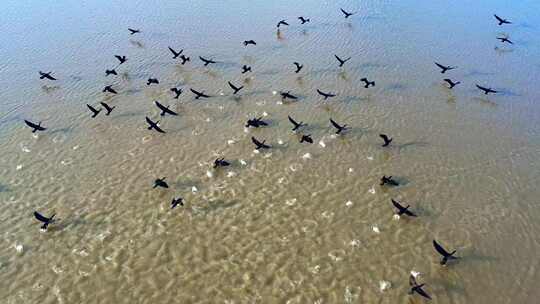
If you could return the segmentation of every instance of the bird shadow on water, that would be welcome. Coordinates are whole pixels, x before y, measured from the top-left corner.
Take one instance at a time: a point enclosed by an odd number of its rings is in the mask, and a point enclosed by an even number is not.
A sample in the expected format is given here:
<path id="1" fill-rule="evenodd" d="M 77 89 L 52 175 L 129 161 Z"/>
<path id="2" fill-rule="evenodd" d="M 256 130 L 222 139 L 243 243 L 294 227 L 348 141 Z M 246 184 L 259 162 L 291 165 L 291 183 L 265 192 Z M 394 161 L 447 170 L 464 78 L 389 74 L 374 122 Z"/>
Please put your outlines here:
<path id="1" fill-rule="evenodd" d="M 50 94 L 60 89 L 61 87 L 57 85 L 53 86 L 50 86 L 44 85 L 40 88 L 47 94 Z"/>
<path id="2" fill-rule="evenodd" d="M 473 97 L 472 99 L 481 103 L 482 104 L 493 107 L 497 107 L 499 105 L 496 102 L 492 101 L 491 100 L 487 98 L 477 97 Z"/>
<path id="3" fill-rule="evenodd" d="M 142 42 L 134 40 L 129 40 L 130 43 L 134 46 L 138 48 L 143 49 L 145 48 L 145 46 Z"/>

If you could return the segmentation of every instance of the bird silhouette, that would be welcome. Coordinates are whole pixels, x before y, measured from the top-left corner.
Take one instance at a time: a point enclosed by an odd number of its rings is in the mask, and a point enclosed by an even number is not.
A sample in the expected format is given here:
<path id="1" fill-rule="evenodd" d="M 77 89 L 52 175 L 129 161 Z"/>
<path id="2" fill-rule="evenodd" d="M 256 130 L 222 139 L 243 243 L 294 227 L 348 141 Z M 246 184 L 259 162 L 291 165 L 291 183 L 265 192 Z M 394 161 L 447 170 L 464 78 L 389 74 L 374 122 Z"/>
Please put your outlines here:
<path id="1" fill-rule="evenodd" d="M 213 168 L 224 167 L 226 166 L 230 166 L 230 164 L 229 162 L 224 160 L 224 158 L 217 158 L 214 162 Z"/>
<path id="2" fill-rule="evenodd" d="M 278 22 L 277 27 L 278 28 L 280 28 L 281 25 L 286 26 L 290 25 L 284 20 L 282 20 Z"/>
<path id="3" fill-rule="evenodd" d="M 300 128 L 307 125 L 302 122 L 297 122 L 290 116 L 288 116 L 288 120 L 293 124 L 293 128 L 292 130 L 293 132 L 298 130 Z"/>
<path id="4" fill-rule="evenodd" d="M 423 286 L 424 288 L 425 284 L 418 284 L 416 281 L 415 277 L 411 274 L 409 278 L 409 284 L 411 288 L 410 289 L 409 294 L 411 295 L 415 293 L 419 294 L 421 296 L 430 300 L 431 300 L 431 297 L 423 290 Z"/>
<path id="5" fill-rule="evenodd" d="M 128 32 L 129 30 L 131 35 L 138 33 L 140 33 L 140 30 L 136 29 L 134 29 L 128 28 Z"/>
<path id="6" fill-rule="evenodd" d="M 293 63 L 296 67 L 296 69 L 295 73 L 298 73 L 302 70 L 303 66 L 304 65 L 302 65 L 297 62 L 293 62 Z"/>
<path id="7" fill-rule="evenodd" d="M 37 131 L 45 131 L 46 129 L 46 128 L 41 126 L 41 122 L 40 122 L 37 124 L 34 123 L 27 120 L 24 120 L 27 126 L 31 128 L 32 128 L 32 133 L 35 133 Z"/>
<path id="8" fill-rule="evenodd" d="M 34 217 L 39 221 L 43 224 L 42 225 L 40 229 L 45 230 L 47 229 L 49 225 L 55 222 L 55 218 L 54 220 L 55 214 L 51 215 L 53 216 L 47 217 L 45 216 L 36 211 L 34 211 Z"/>
<path id="9" fill-rule="evenodd" d="M 493 89 L 484 87 L 477 84 L 476 83 L 476 87 L 484 92 L 485 95 L 488 95 L 490 93 L 497 93 L 499 92 Z"/>
<path id="10" fill-rule="evenodd" d="M 342 125 L 342 126 L 340 125 L 332 119 L 330 117 L 330 121 L 333 127 L 337 129 L 336 133 L 334 134 L 339 134 L 344 131 L 348 129 L 346 124 Z"/>
<path id="11" fill-rule="evenodd" d="M 282 98 L 283 100 L 284 98 L 284 100 L 288 98 L 291 99 L 296 100 L 298 97 L 295 96 L 289 93 L 291 92 L 289 91 L 285 92 L 281 92 L 280 94 Z"/>
<path id="12" fill-rule="evenodd" d="M 502 43 L 506 43 L 505 42 L 510 44 L 514 44 L 513 43 L 511 40 L 510 41 L 508 37 L 497 37 L 496 39 L 500 40 Z"/>
<path id="13" fill-rule="evenodd" d="M 311 21 L 310 20 L 309 18 L 305 18 L 301 16 L 297 18 L 301 21 L 301 24 L 304 24 Z"/>
<path id="14" fill-rule="evenodd" d="M 153 186 L 154 189 L 158 187 L 165 188 L 169 188 L 169 187 L 166 181 L 165 182 L 165 177 L 161 178 L 159 178 L 154 181 L 154 185 Z"/>
<path id="15" fill-rule="evenodd" d="M 445 66 L 436 62 L 434 63 L 441 69 L 441 73 L 443 74 L 447 71 L 457 68 L 458 67 L 446 66 Z"/>
<path id="16" fill-rule="evenodd" d="M 409 210 L 407 209 L 411 206 L 407 205 L 406 207 L 402 206 L 399 202 L 393 199 L 391 199 L 391 201 L 394 206 L 397 210 L 396 214 L 401 216 L 402 215 L 404 214 L 413 217 L 415 217 L 418 216 Z"/>
<path id="17" fill-rule="evenodd" d="M 256 42 L 253 40 L 247 40 L 243 42 L 244 46 L 247 46 L 251 44 L 252 45 L 256 45 Z"/>
<path id="18" fill-rule="evenodd" d="M 450 79 L 445 79 L 443 80 L 449 84 L 449 89 L 453 89 L 456 85 L 460 84 L 462 82 L 456 81 L 458 82 L 454 82 Z"/>
<path id="19" fill-rule="evenodd" d="M 208 59 L 204 58 L 200 56 L 199 55 L 199 59 L 203 61 L 204 62 L 204 66 L 208 66 L 209 64 L 213 64 L 218 62 Z"/>
<path id="20" fill-rule="evenodd" d="M 177 113 L 171 110 L 170 110 L 168 106 L 166 107 L 157 101 L 155 101 L 155 105 L 161 110 L 160 116 L 165 116 L 167 114 L 175 116 L 179 115 Z"/>
<path id="21" fill-rule="evenodd" d="M 194 94 L 196 95 L 195 99 L 204 98 L 208 98 L 212 96 L 207 95 L 202 92 L 197 91 L 191 88 L 190 87 L 190 91 Z"/>
<path id="22" fill-rule="evenodd" d="M 98 110 L 91 106 L 92 105 L 87 104 L 88 109 L 93 113 L 91 117 L 94 118 L 97 116 L 102 109 Z"/>
<path id="23" fill-rule="evenodd" d="M 182 93 L 183 92 L 182 89 L 174 87 L 169 90 L 172 91 L 174 94 L 175 92 L 175 96 L 174 99 L 178 99 L 179 97 Z"/>
<path id="24" fill-rule="evenodd" d="M 382 186 L 387 185 L 394 186 L 398 186 L 399 184 L 398 182 L 394 180 L 392 176 L 383 176 L 380 181 L 381 181 L 380 184 Z"/>
<path id="25" fill-rule="evenodd" d="M 248 120 L 245 126 L 247 128 L 251 127 L 258 128 L 262 126 L 266 126 L 268 125 L 266 122 L 262 121 L 262 117 L 260 117 L 258 118 L 248 119 Z"/>
<path id="26" fill-rule="evenodd" d="M 244 74 L 248 72 L 251 72 L 252 71 L 250 66 L 244 65 L 243 64 L 242 70 L 242 74 Z"/>
<path id="27" fill-rule="evenodd" d="M 171 209 L 173 209 L 179 205 L 184 207 L 183 198 L 179 197 L 180 198 L 173 198 L 171 204 Z"/>
<path id="28" fill-rule="evenodd" d="M 149 126 L 148 125 L 148 130 L 152 130 L 153 129 L 160 133 L 167 133 L 159 127 L 159 121 L 155 122 L 150 119 L 151 118 L 146 117 L 146 122 L 147 122 Z"/>
<path id="29" fill-rule="evenodd" d="M 120 63 L 121 64 L 125 63 L 127 60 L 126 56 L 115 55 L 114 57 L 118 59 Z"/>
<path id="30" fill-rule="evenodd" d="M 106 76 L 113 75 L 118 75 L 115 69 L 109 70 L 107 68 L 105 72 Z"/>
<path id="31" fill-rule="evenodd" d="M 365 83 L 364 88 L 369 88 L 371 86 L 375 86 L 375 81 L 370 81 L 366 78 L 361 78 L 360 81 Z"/>
<path id="32" fill-rule="evenodd" d="M 108 85 L 107 87 L 106 85 L 102 91 L 103 92 L 108 92 L 113 94 L 117 94 L 117 91 L 114 90 L 111 85 Z"/>
<path id="33" fill-rule="evenodd" d="M 109 115 L 115 107 L 116 106 L 111 107 L 107 104 L 104 102 L 100 102 L 100 104 L 104 107 L 107 112 L 105 115 L 108 116 L 109 116 Z"/>
<path id="34" fill-rule="evenodd" d="M 386 147 L 391 143 L 393 139 L 388 137 L 388 136 L 384 134 L 380 134 L 379 136 L 383 139 L 384 143 L 382 146 L 382 147 Z"/>
<path id="35" fill-rule="evenodd" d="M 346 59 L 342 59 L 336 55 L 334 55 L 335 57 L 339 62 L 339 67 L 342 67 L 345 63 L 351 59 L 351 57 L 350 57 Z"/>
<path id="36" fill-rule="evenodd" d="M 498 23 L 499 26 L 505 24 L 511 24 L 513 23 L 509 21 L 500 17 L 495 14 L 494 13 L 494 17 L 497 19 Z"/>
<path id="37" fill-rule="evenodd" d="M 442 257 L 441 261 L 440 262 L 441 265 L 446 265 L 446 263 L 450 260 L 454 260 L 459 258 L 454 256 L 454 255 L 456 252 L 456 250 L 455 250 L 451 252 L 450 253 L 446 250 L 435 240 L 433 240 L 433 245 L 435 249 Z"/>
<path id="38" fill-rule="evenodd" d="M 341 8 L 340 9 L 343 14 L 344 14 L 346 19 L 351 16 L 355 14 L 354 12 L 352 13 L 350 13 Z"/>
<path id="39" fill-rule="evenodd" d="M 325 100 L 329 98 L 334 97 L 337 95 L 335 94 L 322 92 L 321 90 L 317 89 L 318 94 L 319 94 L 324 97 L 324 101 Z"/>
<path id="40" fill-rule="evenodd" d="M 312 139 L 310 134 L 308 135 L 302 135 L 301 140 L 300 138 L 300 143 L 306 142 L 311 144 L 313 143 L 313 139 Z"/>
<path id="41" fill-rule="evenodd" d="M 39 71 L 40 79 L 44 79 L 53 80 L 58 80 L 52 76 L 51 75 L 52 72 L 44 73 L 46 72 Z"/>
<path id="42" fill-rule="evenodd" d="M 251 137 L 252 142 L 256 145 L 256 150 L 265 149 L 269 149 L 270 147 L 271 146 L 266 145 L 264 140 L 261 142 L 254 137 Z"/>
<path id="43" fill-rule="evenodd" d="M 147 81 L 147 85 L 155 84 L 159 84 L 159 82 L 157 78 L 149 78 Z"/>
<path id="44" fill-rule="evenodd" d="M 231 88 L 234 92 L 233 93 L 234 95 L 238 93 L 240 90 L 244 88 L 243 86 L 237 87 L 234 85 L 229 81 L 228 83 Z"/>
<path id="45" fill-rule="evenodd" d="M 185 65 L 189 60 L 190 62 L 190 57 L 186 57 L 185 55 L 181 55 L 180 58 L 182 61 L 182 63 L 180 64 Z"/>
<path id="46" fill-rule="evenodd" d="M 177 58 L 182 54 L 183 50 L 183 49 L 179 51 L 178 52 L 173 49 L 169 46 L 168 48 L 173 55 L 173 59 L 176 59 Z"/>

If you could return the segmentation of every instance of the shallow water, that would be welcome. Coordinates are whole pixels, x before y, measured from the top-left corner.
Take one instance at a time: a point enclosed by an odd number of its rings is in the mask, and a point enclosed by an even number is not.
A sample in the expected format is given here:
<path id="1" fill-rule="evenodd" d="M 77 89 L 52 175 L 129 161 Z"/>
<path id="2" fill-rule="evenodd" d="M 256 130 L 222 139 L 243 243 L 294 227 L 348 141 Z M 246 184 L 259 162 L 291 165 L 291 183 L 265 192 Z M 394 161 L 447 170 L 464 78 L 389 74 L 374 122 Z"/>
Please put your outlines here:
<path id="1" fill-rule="evenodd" d="M 539 134 L 540 4 L 531 0 L 509 5 L 502 1 L 428 3 L 379 1 L 360 2 L 277 1 L 117 2 L 105 1 L 75 2 L 62 0 L 28 4 L 6 1 L 0 25 L 1 82 L 0 127 L 0 232 L 0 303 L 420 303 L 421 298 L 407 296 L 409 272 L 415 270 L 436 303 L 536 303 L 538 297 L 540 212 L 537 207 L 540 146 Z M 442 268 L 430 241 L 435 238 L 449 249 L 456 249 L 462 260 Z M 299 135 L 291 133 L 287 115 L 308 123 L 306 130 L 314 139 L 314 145 L 298 144 Z M 391 197 L 407 203 L 420 215 L 417 219 L 393 219 Z M 32 216 L 33 209 L 48 215 L 55 212 L 61 220 L 44 234 Z M 116 106 L 111 115 L 92 119 L 85 105 L 104 101 Z M 265 115 L 270 127 L 244 131 L 247 118 Z M 173 59 L 166 46 L 183 50 L 193 61 L 183 67 Z M 329 117 L 353 127 L 345 136 L 334 137 Z M 265 139 L 274 149 L 254 154 L 250 136 Z M 180 116 L 160 118 L 154 100 L 171 106 Z M 144 116 L 160 120 L 167 134 L 147 131 Z M 22 120 L 42 121 L 48 130 L 35 137 Z M 403 184 L 395 189 L 378 186 L 381 175 L 393 175 Z M 105 77 L 104 71 L 117 65 L 115 54 L 128 56 L 128 61 L 116 70 L 122 75 Z M 298 102 L 282 103 L 275 92 L 287 89 L 301 97 Z M 473 87 L 475 83 L 501 89 L 504 94 L 485 96 Z M 220 155 L 233 163 L 230 167 L 214 171 L 210 165 Z M 37 70 L 53 71 L 58 82 L 39 81 Z M 202 90 L 216 97 L 195 101 L 188 88 Z M 245 85 L 240 98 L 232 98 L 228 82 Z M 153 179 L 166 176 L 169 190 L 152 189 Z M 169 211 L 169 203 L 174 196 L 183 196 L 187 205 Z M 395 138 L 390 148 L 380 148 L 379 132 Z M 442 76 L 433 61 L 459 66 Z M 497 27 L 493 12 L 514 21 L 512 25 Z M 442 79 L 448 77 L 463 82 L 451 91 L 445 88 Z M 315 90 L 337 92 L 338 96 L 325 103 Z M 516 44 L 502 46 L 494 37 L 507 33 Z M 205 69 L 196 57 L 200 55 L 220 62 Z M 181 85 L 185 91 L 177 102 L 168 88 Z M 377 82 L 375 88 L 365 89 L 358 79 L 366 77 Z M 111 83 L 120 93 L 109 97 L 100 90 Z M 292 24 L 277 35 L 275 25 L 283 18 Z M 333 55 L 353 58 L 340 69 Z M 345 21 L 339 7 L 359 12 Z M 300 75 L 294 74 L 294 60 L 305 65 Z M 241 75 L 242 64 L 252 65 L 254 73 Z M 148 77 L 158 77 L 160 85 L 146 87 Z M 312 21 L 301 27 L 295 17 L 308 16 Z M 143 32 L 130 37 L 126 27 L 140 28 Z M 256 39 L 257 46 L 244 47 L 241 42 Z"/>

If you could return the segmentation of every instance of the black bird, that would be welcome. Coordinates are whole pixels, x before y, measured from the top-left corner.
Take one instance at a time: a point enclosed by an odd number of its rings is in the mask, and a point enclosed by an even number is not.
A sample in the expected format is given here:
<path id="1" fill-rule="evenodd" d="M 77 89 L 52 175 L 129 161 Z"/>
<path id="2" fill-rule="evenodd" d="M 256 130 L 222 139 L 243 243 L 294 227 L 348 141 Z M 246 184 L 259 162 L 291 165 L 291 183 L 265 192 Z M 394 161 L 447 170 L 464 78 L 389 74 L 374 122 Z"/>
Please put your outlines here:
<path id="1" fill-rule="evenodd" d="M 117 94 L 117 91 L 114 90 L 111 85 L 108 85 L 107 87 L 106 85 L 102 91 L 103 92 L 108 92 L 113 94 Z"/>
<path id="2" fill-rule="evenodd" d="M 386 147 L 387 146 L 391 143 L 393 139 L 388 137 L 387 135 L 383 134 L 379 134 L 379 136 L 383 139 L 384 143 L 382 146 L 382 147 Z"/>
<path id="3" fill-rule="evenodd" d="M 251 137 L 252 142 L 256 145 L 256 150 L 263 149 L 268 149 L 271 147 L 267 145 L 266 145 L 264 140 L 261 142 L 256 139 L 257 138 Z"/>
<path id="4" fill-rule="evenodd" d="M 122 64 L 127 61 L 127 60 L 126 56 L 115 55 L 114 57 L 118 59 L 120 62 L 120 64 Z"/>
<path id="5" fill-rule="evenodd" d="M 171 209 L 173 209 L 179 205 L 184 207 L 183 198 L 179 197 L 180 198 L 173 198 L 171 204 Z"/>
<path id="6" fill-rule="evenodd" d="M 157 131 L 158 132 L 162 133 L 166 133 L 165 131 L 161 129 L 158 125 L 159 121 L 155 122 L 150 119 L 151 118 L 146 117 L 146 121 L 149 125 L 148 130 L 152 130 L 153 129 Z"/>
<path id="7" fill-rule="evenodd" d="M 244 74 L 248 72 L 251 72 L 252 71 L 250 66 L 244 65 L 243 64 L 242 70 L 242 74 Z"/>
<path id="8" fill-rule="evenodd" d="M 293 62 L 293 63 L 296 67 L 296 69 L 295 73 L 299 73 L 303 67 L 303 65 L 302 65 L 297 62 Z"/>
<path id="9" fill-rule="evenodd" d="M 213 168 L 229 166 L 231 164 L 223 159 L 225 158 L 219 158 L 214 161 L 214 163 Z"/>
<path id="10" fill-rule="evenodd" d="M 177 95 L 173 98 L 175 99 L 178 99 L 179 97 L 182 93 L 183 92 L 182 89 L 181 89 L 174 87 L 169 90 L 173 92 Z"/>
<path id="11" fill-rule="evenodd" d="M 337 129 L 336 134 L 340 134 L 341 132 L 346 130 L 348 129 L 346 124 L 345 124 L 342 126 L 340 125 L 336 122 L 330 118 L 330 121 L 333 126 Z"/>
<path id="12" fill-rule="evenodd" d="M 364 88 L 369 88 L 371 86 L 375 86 L 375 81 L 371 81 L 371 82 L 366 78 L 361 78 L 360 81 L 365 83 Z"/>
<path id="13" fill-rule="evenodd" d="M 149 78 L 147 81 L 147 85 L 151 85 L 152 83 L 157 84 L 159 84 L 159 82 L 157 78 Z"/>
<path id="14" fill-rule="evenodd" d="M 484 91 L 484 94 L 487 95 L 490 93 L 497 93 L 499 92 L 493 89 L 480 86 L 476 84 L 476 87 L 481 90 Z"/>
<path id="15" fill-rule="evenodd" d="M 301 21 L 301 24 L 306 24 L 304 23 L 310 22 L 310 20 L 308 17 L 307 19 L 301 16 L 297 18 Z"/>
<path id="16" fill-rule="evenodd" d="M 109 116 L 109 115 L 116 106 L 111 107 L 107 104 L 104 102 L 100 102 L 100 104 L 104 107 L 107 112 L 105 115 L 108 116 Z"/>
<path id="17" fill-rule="evenodd" d="M 289 98 L 295 100 L 297 99 L 297 97 L 293 95 L 290 94 L 290 91 L 286 91 L 288 92 L 281 92 L 280 94 L 282 97 L 282 99 L 286 99 Z"/>
<path id="18" fill-rule="evenodd" d="M 392 180 L 392 176 L 383 176 L 381 179 L 380 185 L 382 186 L 387 184 L 391 186 L 398 186 L 399 184 L 398 182 L 393 179 Z"/>
<path id="19" fill-rule="evenodd" d="M 297 130 L 303 126 L 305 126 L 307 125 L 302 122 L 299 123 L 295 121 L 292 117 L 288 116 L 288 120 L 292 123 L 294 127 L 293 127 L 292 131 L 296 131 Z"/>
<path id="20" fill-rule="evenodd" d="M 399 210 L 395 213 L 400 216 L 404 214 L 412 217 L 416 217 L 417 215 L 407 209 L 411 206 L 409 205 L 408 205 L 405 207 L 402 206 L 399 202 L 394 200 L 395 199 L 391 199 L 392 203 L 396 209 L 398 209 Z"/>
<path id="21" fill-rule="evenodd" d="M 175 59 L 181 55 L 183 51 L 183 49 L 178 52 L 173 49 L 170 47 L 167 48 L 171 51 L 171 52 L 173 55 L 173 59 Z"/>
<path id="22" fill-rule="evenodd" d="M 206 66 L 210 64 L 216 63 L 216 61 L 211 60 L 204 58 L 200 56 L 199 55 L 199 59 L 203 61 L 204 62 L 204 66 Z"/>
<path id="23" fill-rule="evenodd" d="M 444 74 L 446 71 L 451 70 L 456 68 L 458 67 L 446 66 L 442 65 L 436 62 L 434 63 L 441 69 L 441 73 Z"/>
<path id="24" fill-rule="evenodd" d="M 47 229 L 48 225 L 49 225 L 55 222 L 55 218 L 54 220 L 55 215 L 54 213 L 51 217 L 47 217 L 43 215 L 36 211 L 34 211 L 34 217 L 43 224 L 40 229 L 45 230 Z"/>
<path id="25" fill-rule="evenodd" d="M 342 59 L 336 55 L 334 55 L 335 57 L 339 62 L 339 67 L 342 67 L 347 61 L 351 59 L 351 57 L 348 58 L 344 60 Z"/>
<path id="26" fill-rule="evenodd" d="M 35 133 L 37 131 L 45 131 L 46 129 L 46 128 L 41 126 L 41 122 L 40 122 L 37 124 L 31 122 L 27 120 L 24 120 L 27 126 L 30 126 L 28 127 L 32 128 L 32 133 Z"/>
<path id="27" fill-rule="evenodd" d="M 52 76 L 51 75 L 52 72 L 44 73 L 46 72 L 39 71 L 40 77 L 40 79 L 46 79 L 44 78 L 51 80 L 58 80 Z"/>
<path id="28" fill-rule="evenodd" d="M 237 94 L 240 90 L 244 88 L 244 86 L 237 87 L 235 86 L 229 81 L 228 83 L 229 85 L 233 90 L 234 91 L 233 94 Z"/>
<path id="29" fill-rule="evenodd" d="M 87 105 L 87 106 L 93 114 L 92 117 L 93 118 L 94 118 L 98 115 L 101 110 L 101 109 L 99 110 L 95 109 L 95 108 L 88 104 Z"/>
<path id="30" fill-rule="evenodd" d="M 443 80 L 449 84 L 449 89 L 453 89 L 456 85 L 460 84 L 462 82 L 456 81 L 458 82 L 454 82 L 450 79 L 445 79 Z"/>
<path id="31" fill-rule="evenodd" d="M 268 125 L 266 122 L 262 121 L 262 117 L 260 117 L 258 118 L 248 119 L 248 120 L 245 126 L 246 128 L 253 127 L 258 128 L 262 126 L 266 126 Z"/>
<path id="32" fill-rule="evenodd" d="M 456 250 L 455 250 L 450 253 L 446 251 L 443 247 L 434 240 L 433 241 L 433 245 L 435 249 L 442 257 L 441 261 L 440 262 L 441 265 L 445 265 L 449 260 L 454 260 L 458 258 L 458 257 L 453 256 L 456 252 Z"/>
<path id="33" fill-rule="evenodd" d="M 323 92 L 318 89 L 317 90 L 317 91 L 320 95 L 324 97 L 324 100 L 326 100 L 326 99 L 331 97 L 335 97 L 336 95 L 331 93 L 327 93 Z"/>
<path id="34" fill-rule="evenodd" d="M 190 57 L 185 57 L 187 56 L 184 55 L 180 56 L 181 61 L 182 59 L 182 63 L 180 64 L 184 65 L 186 62 L 190 61 Z"/>
<path id="35" fill-rule="evenodd" d="M 256 42 L 253 40 L 247 40 L 242 43 L 246 46 L 247 46 L 251 44 L 254 45 L 256 45 Z"/>
<path id="36" fill-rule="evenodd" d="M 510 43 L 508 44 L 513 44 L 513 42 L 506 37 L 497 37 L 497 39 L 504 43 L 505 42 Z"/>
<path id="37" fill-rule="evenodd" d="M 105 71 L 106 75 L 106 76 L 113 75 L 118 75 L 116 71 L 114 70 L 116 69 L 108 70 L 108 69 Z"/>
<path id="38" fill-rule="evenodd" d="M 140 33 L 140 30 L 136 29 L 134 29 L 128 28 L 128 32 L 129 30 L 131 35 L 138 33 Z"/>
<path id="39" fill-rule="evenodd" d="M 159 101 L 155 101 L 155 105 L 161 110 L 160 116 L 166 116 L 164 115 L 168 114 L 176 116 L 178 115 L 177 113 L 171 110 L 170 110 L 168 106 L 166 107 L 158 102 Z"/>
<path id="40" fill-rule="evenodd" d="M 513 23 L 509 21 L 500 17 L 495 14 L 494 13 L 494 17 L 498 20 L 499 23 L 498 24 L 499 26 L 505 24 L 509 24 Z"/>
<path id="41" fill-rule="evenodd" d="M 165 188 L 169 188 L 168 184 L 165 181 L 165 177 L 161 178 L 161 179 L 159 178 L 154 181 L 153 189 L 154 188 L 160 187 Z"/>
<path id="42" fill-rule="evenodd" d="M 277 27 L 278 28 L 282 25 L 286 26 L 290 26 L 289 25 L 285 20 L 282 20 L 278 22 Z"/>
<path id="43" fill-rule="evenodd" d="M 310 134 L 308 135 L 302 135 L 301 140 L 300 138 L 300 143 L 306 142 L 311 144 L 313 143 L 313 139 L 312 139 Z"/>
<path id="44" fill-rule="evenodd" d="M 356 13 L 351 13 L 347 12 L 341 8 L 340 7 L 341 12 L 345 15 L 345 18 L 347 18 L 353 15 L 354 14 Z"/>
<path id="45" fill-rule="evenodd" d="M 207 95 L 202 92 L 199 92 L 191 88 L 190 87 L 190 91 L 194 94 L 196 95 L 195 99 L 198 99 L 202 97 L 203 98 L 208 98 L 212 96 Z"/>
<path id="46" fill-rule="evenodd" d="M 416 281 L 415 277 L 411 274 L 409 278 L 409 283 L 411 287 L 409 293 L 410 295 L 414 295 L 412 294 L 417 293 L 423 297 L 428 299 L 431 300 L 431 297 L 422 289 L 425 284 L 418 284 Z"/>

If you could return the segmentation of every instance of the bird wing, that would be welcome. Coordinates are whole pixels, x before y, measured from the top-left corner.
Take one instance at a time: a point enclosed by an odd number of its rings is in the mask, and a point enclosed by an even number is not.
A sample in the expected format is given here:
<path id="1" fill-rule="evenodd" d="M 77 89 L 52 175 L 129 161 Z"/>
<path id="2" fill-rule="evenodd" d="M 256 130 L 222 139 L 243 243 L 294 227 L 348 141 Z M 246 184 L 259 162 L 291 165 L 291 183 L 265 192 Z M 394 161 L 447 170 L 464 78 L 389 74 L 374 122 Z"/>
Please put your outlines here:
<path id="1" fill-rule="evenodd" d="M 412 287 L 414 287 L 418 285 L 414 276 L 411 274 L 409 277 L 409 285 Z"/>
<path id="2" fill-rule="evenodd" d="M 450 254 L 439 244 L 434 240 L 433 241 L 433 245 L 437 252 L 440 254 L 444 256 L 449 256 Z"/>
<path id="3" fill-rule="evenodd" d="M 103 102 L 100 102 L 101 105 L 108 111 L 112 110 L 110 106 Z"/>
<path id="4" fill-rule="evenodd" d="M 343 60 L 336 55 L 334 55 L 336 59 L 340 62 L 343 62 Z"/>
<path id="5" fill-rule="evenodd" d="M 100 112 L 98 110 L 91 106 L 92 105 L 87 104 L 87 106 L 91 111 L 95 113 Z"/>
<path id="6" fill-rule="evenodd" d="M 157 126 L 155 125 L 157 124 L 150 119 L 151 118 L 146 117 L 146 122 L 152 126 L 153 127 Z"/>
<path id="7" fill-rule="evenodd" d="M 383 134 L 378 135 L 386 142 L 388 142 L 389 139 L 387 135 Z"/>
<path id="8" fill-rule="evenodd" d="M 342 129 L 342 128 L 339 124 L 334 121 L 335 120 L 330 119 L 331 124 L 336 128 L 338 129 Z"/>
<path id="9" fill-rule="evenodd" d="M 479 85 L 476 84 L 476 87 L 481 90 L 487 91 L 488 89 Z"/>
<path id="10" fill-rule="evenodd" d="M 296 122 L 292 117 L 288 116 L 288 119 L 295 127 L 299 125 L 300 124 Z"/>
<path id="11" fill-rule="evenodd" d="M 406 208 L 403 207 L 403 206 L 393 199 L 391 199 L 393 205 L 400 211 L 401 211 Z"/>
<path id="12" fill-rule="evenodd" d="M 440 64 L 436 62 L 435 63 L 439 68 L 443 69 L 447 69 L 447 67 Z"/>
<path id="13" fill-rule="evenodd" d="M 171 51 L 172 54 L 176 56 L 177 55 L 181 53 L 178 53 L 173 49 L 170 47 L 167 48 Z"/>
<path id="14" fill-rule="evenodd" d="M 36 211 L 34 211 L 34 215 L 36 219 L 40 221 L 40 222 L 47 223 L 51 220 L 50 219 L 42 215 Z"/>
<path id="15" fill-rule="evenodd" d="M 432 299 L 431 298 L 422 288 L 423 287 L 419 287 L 414 290 L 420 295 L 428 299 Z"/>
<path id="16" fill-rule="evenodd" d="M 404 213 L 409 216 L 416 217 L 416 214 L 412 212 L 407 209 L 403 211 L 405 212 Z"/>
<path id="17" fill-rule="evenodd" d="M 262 146 L 263 144 L 255 138 L 253 137 L 251 137 L 252 142 L 256 145 L 258 146 Z"/>
<path id="18" fill-rule="evenodd" d="M 39 126 L 27 120 L 24 120 L 27 125 L 32 128 L 38 128 Z"/>
<path id="19" fill-rule="evenodd" d="M 228 83 L 231 88 L 235 91 L 236 91 L 240 88 L 234 86 L 230 81 Z"/>
<path id="20" fill-rule="evenodd" d="M 340 7 L 341 12 L 346 15 L 350 14 L 347 12 L 341 8 Z"/>
<path id="21" fill-rule="evenodd" d="M 499 21 L 501 22 L 504 20 L 498 16 L 495 14 L 494 13 L 494 17 Z"/>
<path id="22" fill-rule="evenodd" d="M 153 127 L 156 131 L 162 133 L 166 133 L 165 131 L 160 128 L 156 123 Z"/>

